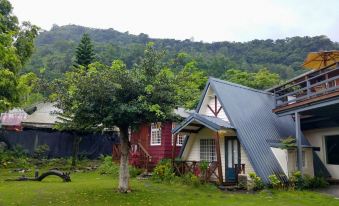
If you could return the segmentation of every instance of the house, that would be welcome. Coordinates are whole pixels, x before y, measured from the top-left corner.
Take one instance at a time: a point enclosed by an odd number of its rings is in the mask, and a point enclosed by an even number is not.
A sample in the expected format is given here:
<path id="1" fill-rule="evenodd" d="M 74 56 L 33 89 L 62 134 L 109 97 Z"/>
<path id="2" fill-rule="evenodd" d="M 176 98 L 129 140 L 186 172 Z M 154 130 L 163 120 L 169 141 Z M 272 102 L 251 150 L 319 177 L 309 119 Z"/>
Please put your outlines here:
<path id="1" fill-rule="evenodd" d="M 339 65 L 336 60 L 330 64 L 326 61 L 323 67 L 317 65 L 316 69 L 299 76 L 283 84 L 266 91 L 257 90 L 214 78 L 209 78 L 196 111 L 171 131 L 176 139 L 178 135 L 187 135 L 185 140 L 178 156 L 180 160 L 173 161 L 176 173 L 181 174 L 188 172 L 205 175 L 206 179 L 217 181 L 221 184 L 235 184 L 240 176 L 246 176 L 250 173 L 256 173 L 265 183 L 269 183 L 269 176 L 275 174 L 283 181 L 287 181 L 289 176 L 296 171 L 301 171 L 303 175 L 329 177 L 335 180 L 339 180 Z M 289 139 L 293 139 L 297 142 L 287 147 L 283 142 Z M 205 172 L 201 171 L 202 163 L 209 165 Z M 313 61 L 320 61 L 314 57 L 307 58 Z M 173 150 L 177 151 L 175 145 Z M 323 58 L 328 60 L 333 58 Z"/>
<path id="2" fill-rule="evenodd" d="M 174 121 L 165 121 L 163 122 L 147 123 L 143 123 L 138 126 L 135 130 L 130 131 L 130 142 L 131 146 L 130 159 L 130 164 L 139 167 L 144 168 L 148 170 L 152 169 L 160 160 L 165 159 L 171 159 L 173 155 L 177 155 L 179 151 L 173 154 L 173 136 L 171 132 L 177 123 Z M 190 112 L 182 108 L 178 108 L 172 113 L 181 120 L 188 117 Z M 115 145 L 113 149 L 112 157 L 116 160 L 120 160 L 120 154 L 119 145 Z M 184 141 L 186 135 L 182 135 L 177 138 L 176 146 L 180 148 Z"/>
<path id="3" fill-rule="evenodd" d="M 26 119 L 28 114 L 22 109 L 16 108 L 17 109 L 13 109 L 5 113 L 2 113 L 0 117 L 0 128 L 4 128 L 6 130 L 17 131 L 21 131 L 22 129 L 22 127 L 21 122 L 25 119 Z"/>
<path id="4" fill-rule="evenodd" d="M 310 53 L 307 58 L 316 60 L 310 62 L 306 61 L 304 65 L 314 70 L 297 77 L 283 84 L 268 90 L 276 95 L 274 112 L 277 116 L 282 117 L 292 115 L 294 116 L 298 132 L 296 136 L 304 136 L 312 147 L 317 148 L 314 152 L 314 169 L 315 175 L 321 175 L 329 177 L 329 181 L 337 182 L 339 179 L 339 62 L 339 51 L 330 51 L 326 52 Z M 306 167 L 304 159 L 305 147 L 299 144 L 298 148 L 300 152 L 296 158 L 303 159 L 297 167 L 300 170 L 305 173 Z"/>
<path id="5" fill-rule="evenodd" d="M 286 179 L 287 171 L 282 168 L 279 156 L 279 151 L 276 151 L 275 144 L 290 136 L 295 136 L 295 130 L 292 116 L 279 117 L 273 113 L 275 97 L 272 93 L 257 90 L 217 79 L 213 78 L 209 78 L 201 99 L 196 111 L 172 131 L 174 135 L 180 134 L 184 134 L 188 135 L 179 156 L 185 164 L 191 164 L 195 162 L 207 161 L 212 169 L 211 175 L 221 183 L 235 183 L 237 179 L 237 174 L 240 173 L 248 174 L 254 172 L 263 179 L 263 181 L 268 182 L 268 176 L 274 174 L 278 174 L 282 179 Z M 303 144 L 307 145 L 306 140 Z"/>

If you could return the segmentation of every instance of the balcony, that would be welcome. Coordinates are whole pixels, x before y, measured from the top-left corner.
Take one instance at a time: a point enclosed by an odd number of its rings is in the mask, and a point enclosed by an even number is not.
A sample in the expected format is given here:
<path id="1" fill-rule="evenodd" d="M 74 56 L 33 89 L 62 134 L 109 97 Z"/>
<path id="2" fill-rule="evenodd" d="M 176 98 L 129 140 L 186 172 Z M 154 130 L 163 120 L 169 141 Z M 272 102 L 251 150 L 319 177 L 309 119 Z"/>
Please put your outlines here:
<path id="1" fill-rule="evenodd" d="M 275 94 L 275 109 L 272 111 L 278 114 L 287 113 L 291 113 L 301 108 L 306 107 L 334 99 L 339 98 L 339 63 L 337 63 L 316 71 L 312 71 L 305 74 L 299 76 L 289 81 L 282 85 L 276 87 L 270 90 L 269 91 Z"/>

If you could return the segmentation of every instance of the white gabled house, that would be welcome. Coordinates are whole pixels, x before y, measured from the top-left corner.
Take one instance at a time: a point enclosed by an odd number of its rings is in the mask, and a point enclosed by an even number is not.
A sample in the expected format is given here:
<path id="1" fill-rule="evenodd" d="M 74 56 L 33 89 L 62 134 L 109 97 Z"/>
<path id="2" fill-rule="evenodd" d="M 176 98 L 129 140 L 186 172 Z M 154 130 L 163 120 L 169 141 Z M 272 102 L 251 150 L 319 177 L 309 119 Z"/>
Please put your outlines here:
<path id="1" fill-rule="evenodd" d="M 210 78 L 204 90 L 199 104 L 196 109 L 195 113 L 191 114 L 188 118 L 171 131 L 174 135 L 183 134 L 187 136 L 174 165 L 177 173 L 192 172 L 199 175 L 203 174 L 208 179 L 217 181 L 224 184 L 233 184 L 237 182 L 238 174 L 246 175 L 250 173 L 255 173 L 262 178 L 265 183 L 269 182 L 268 176 L 275 174 L 285 182 L 292 172 L 297 170 L 297 160 L 296 149 L 287 150 L 281 148 L 281 141 L 291 136 L 295 137 L 295 123 L 291 115 L 279 117 L 271 111 L 275 108 L 275 97 L 271 92 L 261 91 L 213 78 Z M 302 135 L 304 173 L 313 176 L 313 148 Z M 206 172 L 202 171 L 201 166 L 202 162 L 208 162 L 208 168 Z"/>

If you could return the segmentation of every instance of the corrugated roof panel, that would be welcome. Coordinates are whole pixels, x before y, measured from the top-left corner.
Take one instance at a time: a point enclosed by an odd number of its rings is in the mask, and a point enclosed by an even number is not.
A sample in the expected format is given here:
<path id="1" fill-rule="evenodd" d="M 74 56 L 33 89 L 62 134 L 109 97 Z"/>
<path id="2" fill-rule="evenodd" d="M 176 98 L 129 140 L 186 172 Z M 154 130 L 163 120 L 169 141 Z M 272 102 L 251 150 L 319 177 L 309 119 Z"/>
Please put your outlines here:
<path id="1" fill-rule="evenodd" d="M 226 113 L 230 119 L 231 124 L 237 131 L 238 139 L 245 149 L 250 160 L 256 172 L 265 182 L 269 182 L 268 176 L 274 174 L 284 174 L 283 171 L 270 148 L 270 141 L 274 140 L 278 141 L 289 136 L 295 136 L 295 127 L 293 118 L 290 116 L 279 117 L 272 112 L 274 105 L 274 98 L 272 94 L 264 91 L 261 91 L 213 78 L 210 78 L 209 82 L 217 95 Z M 304 137 L 301 144 L 308 145 L 308 143 Z"/>

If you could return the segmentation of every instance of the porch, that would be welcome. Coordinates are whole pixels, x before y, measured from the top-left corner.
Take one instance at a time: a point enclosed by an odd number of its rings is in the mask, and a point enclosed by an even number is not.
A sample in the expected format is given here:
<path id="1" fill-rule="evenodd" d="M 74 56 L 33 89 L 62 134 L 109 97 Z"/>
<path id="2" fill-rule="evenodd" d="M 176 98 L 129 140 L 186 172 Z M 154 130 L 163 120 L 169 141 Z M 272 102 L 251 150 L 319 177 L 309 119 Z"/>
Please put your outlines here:
<path id="1" fill-rule="evenodd" d="M 247 158 L 236 136 L 235 130 L 229 123 L 218 118 L 194 113 L 172 131 L 175 142 L 178 134 L 186 135 L 185 141 L 180 152 L 179 158 L 174 155 L 173 156 L 173 168 L 176 174 L 180 176 L 189 173 L 195 174 L 197 176 L 203 181 L 209 181 L 224 185 L 235 185 L 238 181 L 238 174 L 245 174 L 248 161 L 243 161 Z M 173 148 L 173 154 L 176 152 L 176 145 Z"/>
<path id="2" fill-rule="evenodd" d="M 173 167 L 175 174 L 179 176 L 182 176 L 186 174 L 191 173 L 195 175 L 205 182 L 216 182 L 219 180 L 218 167 L 218 162 L 216 161 L 209 162 L 205 161 L 190 161 L 178 160 L 174 160 Z M 241 174 L 245 174 L 245 164 L 234 164 L 234 167 L 230 168 L 230 172 L 237 175 L 234 175 L 234 180 L 230 180 L 222 183 L 225 185 L 233 185 L 237 184 L 238 180 L 238 175 Z"/>

